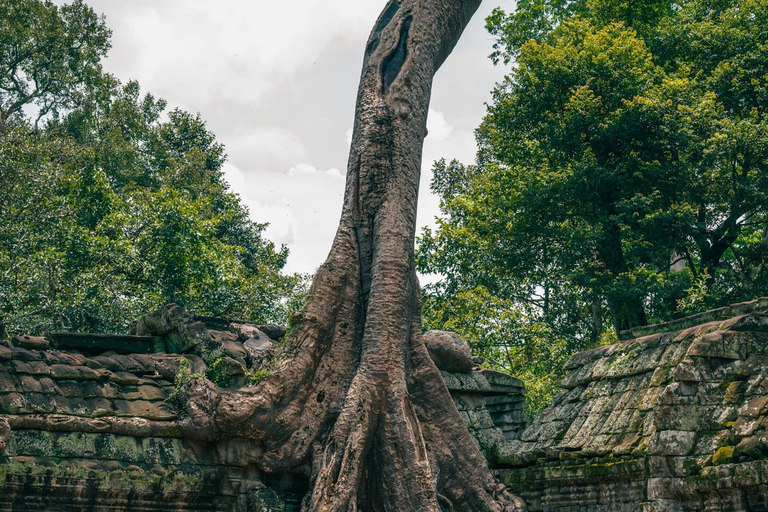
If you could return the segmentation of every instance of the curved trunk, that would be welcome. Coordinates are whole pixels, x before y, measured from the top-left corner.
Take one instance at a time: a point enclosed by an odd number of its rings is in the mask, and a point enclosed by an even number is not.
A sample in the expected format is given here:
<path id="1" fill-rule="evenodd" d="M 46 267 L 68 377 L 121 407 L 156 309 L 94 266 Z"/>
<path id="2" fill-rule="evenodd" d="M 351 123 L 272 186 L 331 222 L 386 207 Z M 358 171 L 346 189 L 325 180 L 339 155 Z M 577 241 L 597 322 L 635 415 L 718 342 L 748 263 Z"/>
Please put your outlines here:
<path id="1" fill-rule="evenodd" d="M 496 482 L 453 405 L 448 392 L 420 337 L 420 292 L 414 268 L 414 242 L 421 155 L 433 76 L 454 46 L 481 0 L 391 0 L 375 25 L 366 47 L 347 174 L 344 204 L 340 224 L 329 257 L 316 274 L 308 303 L 296 322 L 287 346 L 288 358 L 260 389 L 259 400 L 272 397 L 250 421 L 265 444 L 264 469 L 283 472 L 304 464 L 312 482 L 303 509 L 315 511 L 369 511 L 519 510 L 523 504 Z"/>

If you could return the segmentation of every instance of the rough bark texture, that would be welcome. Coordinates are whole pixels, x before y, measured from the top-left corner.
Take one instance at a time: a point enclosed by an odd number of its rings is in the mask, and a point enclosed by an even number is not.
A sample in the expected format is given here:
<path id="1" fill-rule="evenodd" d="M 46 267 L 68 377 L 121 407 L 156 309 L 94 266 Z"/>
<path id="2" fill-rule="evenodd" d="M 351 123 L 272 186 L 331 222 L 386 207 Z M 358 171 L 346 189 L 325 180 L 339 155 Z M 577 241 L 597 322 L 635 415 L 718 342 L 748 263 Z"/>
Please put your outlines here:
<path id="1" fill-rule="evenodd" d="M 454 46 L 481 0 L 391 0 L 380 16 L 367 44 L 358 98 L 342 216 L 331 253 L 315 277 L 309 301 L 287 341 L 286 360 L 253 395 L 254 415 L 236 396 L 230 403 L 225 396 L 214 412 L 214 425 L 223 432 L 245 428 L 264 443 L 265 455 L 259 465 L 274 472 L 293 471 L 303 466 L 312 483 L 303 508 L 314 511 L 365 511 L 520 510 L 524 505 L 496 482 L 480 452 L 475 447 L 422 340 L 420 325 L 420 293 L 413 262 L 416 209 L 422 149 L 433 76 Z M 247 422 L 238 414 L 248 410 Z"/>

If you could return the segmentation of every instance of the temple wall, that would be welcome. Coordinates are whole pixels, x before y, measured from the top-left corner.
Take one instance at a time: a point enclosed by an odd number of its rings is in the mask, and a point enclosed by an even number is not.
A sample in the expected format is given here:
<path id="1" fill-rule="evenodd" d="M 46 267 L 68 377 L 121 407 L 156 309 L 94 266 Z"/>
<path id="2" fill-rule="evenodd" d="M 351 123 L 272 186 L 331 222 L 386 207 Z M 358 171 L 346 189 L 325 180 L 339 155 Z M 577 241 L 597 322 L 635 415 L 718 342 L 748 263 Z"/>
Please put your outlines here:
<path id="1" fill-rule="evenodd" d="M 675 332 L 661 333 L 577 354 L 569 361 L 562 391 L 517 440 L 502 444 L 496 461 L 500 478 L 527 501 L 530 511 L 653 512 L 768 512 L 768 314 L 750 314 L 719 322 L 713 322 Z"/>
<path id="2" fill-rule="evenodd" d="M 523 384 L 516 378 L 475 365 L 470 372 L 441 372 L 460 415 L 499 478 L 527 501 L 529 512 L 768 512 L 768 314 L 752 313 L 669 332 L 662 332 L 577 354 L 567 363 L 562 393 L 526 429 Z M 44 338 L 18 337 L 10 346 L 0 345 L 0 511 L 127 512 L 161 511 L 296 512 L 307 487 L 302 475 L 271 476 L 261 473 L 256 465 L 261 449 L 250 441 L 237 439 L 206 443 L 185 438 L 177 427 L 181 408 L 174 407 L 175 378 L 184 359 L 194 373 L 205 373 L 206 361 L 192 353 L 200 339 L 217 347 L 217 357 L 226 364 L 230 386 L 248 385 L 252 371 L 284 332 L 283 328 L 196 318 L 170 309 L 140 321 L 133 337 L 61 334 Z M 114 421 L 123 421 L 125 435 L 111 434 Z"/>
<path id="3" fill-rule="evenodd" d="M 206 363 L 199 355 L 171 353 L 191 349 L 200 341 L 216 347 L 218 360 L 226 363 L 228 382 L 235 388 L 250 383 L 248 374 L 276 342 L 266 332 L 277 338 L 284 334 L 284 328 L 197 318 L 171 307 L 139 321 L 139 337 L 57 333 L 44 337 L 16 337 L 10 346 L 0 345 L 0 511 L 113 512 L 297 512 L 307 487 L 301 474 L 277 478 L 261 473 L 255 464 L 261 449 L 249 440 L 236 439 L 207 443 L 187 439 L 175 428 L 181 413 L 174 405 L 175 377 L 184 359 L 194 373 L 205 373 Z M 487 452 L 505 439 L 517 439 L 525 426 L 523 387 L 518 379 L 496 372 L 479 369 L 462 373 L 442 372 L 457 406 L 479 446 Z M 131 436 L 108 433 L 115 419 L 132 425 Z M 152 437 L 145 427 L 151 422 L 154 427 Z M 492 405 L 486 409 L 486 396 Z"/>

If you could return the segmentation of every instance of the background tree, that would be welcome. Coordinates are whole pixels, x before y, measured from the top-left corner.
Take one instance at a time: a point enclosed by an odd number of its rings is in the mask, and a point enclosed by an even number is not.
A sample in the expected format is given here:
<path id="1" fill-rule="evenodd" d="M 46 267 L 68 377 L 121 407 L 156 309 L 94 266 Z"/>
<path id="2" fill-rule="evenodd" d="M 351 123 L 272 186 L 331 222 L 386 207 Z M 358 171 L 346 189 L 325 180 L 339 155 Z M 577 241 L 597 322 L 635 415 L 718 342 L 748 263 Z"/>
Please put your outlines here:
<path id="1" fill-rule="evenodd" d="M 421 270 L 446 276 L 424 300 L 438 305 L 427 311 L 438 311 L 481 286 L 492 297 L 513 302 L 524 325 L 543 321 L 558 335 L 570 323 L 573 340 L 560 334 L 569 350 L 586 346 L 606 337 L 598 332 L 611 322 L 616 331 L 760 296 L 766 289 L 766 249 L 768 156 L 766 107 L 768 75 L 764 53 L 768 40 L 766 3 L 749 1 L 620 2 L 593 0 L 585 2 L 522 2 L 512 15 L 497 10 L 489 19 L 490 31 L 499 36 L 494 59 L 515 63 L 508 78 L 496 88 L 488 113 L 477 133 L 479 148 L 476 166 L 438 164 L 433 189 L 442 197 L 442 217 L 437 231 L 424 233 L 420 255 Z M 498 335 L 480 333 L 489 319 L 481 316 L 467 335 L 477 346 Z M 555 292 L 558 303 L 573 305 L 553 315 L 551 297 Z M 429 317 L 430 325 L 437 327 L 446 322 L 445 314 Z"/>
<path id="2" fill-rule="evenodd" d="M 15 118 L 24 119 L 23 108 L 33 106 L 37 109 L 33 121 L 35 126 L 49 114 L 55 114 L 72 106 L 85 90 L 101 79 L 102 72 L 100 62 L 110 47 L 109 39 L 111 34 L 101 18 L 80 0 L 58 7 L 51 2 L 35 2 L 27 0 L 7 0 L 0 5 L 0 61 L 3 65 L 3 72 L 0 76 L 0 130 L 5 131 Z"/>
<path id="3" fill-rule="evenodd" d="M 176 109 L 161 117 L 167 104 L 149 94 L 142 95 L 138 82 L 121 83 L 101 70 L 100 61 L 109 47 L 109 31 L 102 19 L 80 1 L 60 7 L 35 0 L 14 0 L 0 5 L 0 50 L 3 64 L 0 76 L 0 276 L 0 334 L 37 333 L 54 330 L 123 331 L 130 320 L 165 303 L 177 301 L 198 314 L 223 315 L 263 322 L 284 320 L 300 277 L 280 274 L 288 253 L 261 237 L 265 225 L 251 221 L 238 196 L 230 192 L 221 172 L 225 152 L 199 116 Z"/>

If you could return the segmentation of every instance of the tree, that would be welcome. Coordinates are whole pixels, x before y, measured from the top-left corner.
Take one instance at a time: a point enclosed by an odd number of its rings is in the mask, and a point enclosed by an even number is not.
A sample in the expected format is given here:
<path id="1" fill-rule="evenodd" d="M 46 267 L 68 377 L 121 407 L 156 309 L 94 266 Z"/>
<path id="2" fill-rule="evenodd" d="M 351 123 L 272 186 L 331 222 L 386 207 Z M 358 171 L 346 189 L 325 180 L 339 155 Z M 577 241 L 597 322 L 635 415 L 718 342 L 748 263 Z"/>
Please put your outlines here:
<path id="1" fill-rule="evenodd" d="M 521 0 L 509 15 L 498 9 L 487 19 L 490 32 L 498 37 L 492 59 L 513 66 L 507 79 L 496 87 L 487 115 L 477 132 L 480 150 L 475 165 L 437 162 L 432 190 L 442 198 L 438 229 L 421 234 L 416 262 L 422 272 L 442 275 L 441 281 L 425 289 L 425 325 L 456 330 L 469 341 L 476 352 L 521 377 L 537 393 L 528 400 L 533 411 L 555 390 L 562 359 L 577 351 L 614 339 L 616 331 L 647 322 L 658 322 L 760 296 L 768 285 L 768 218 L 765 85 L 768 81 L 765 56 L 768 16 L 765 3 L 742 0 L 708 1 Z"/>
<path id="2" fill-rule="evenodd" d="M 441 279 L 425 288 L 423 295 L 425 328 L 455 331 L 470 344 L 473 353 L 486 359 L 485 364 L 513 374 L 525 382 L 528 414 L 534 416 L 559 392 L 565 362 L 574 353 L 612 340 L 603 330 L 608 319 L 601 296 L 572 279 L 581 261 L 573 261 L 568 268 L 570 274 L 564 272 L 556 255 L 564 258 L 567 244 L 556 243 L 552 237 L 512 236 L 510 219 L 516 211 L 507 212 L 511 193 L 517 187 L 504 175 L 486 173 L 477 166 L 465 166 L 457 162 L 438 161 L 434 167 L 434 177 L 431 188 L 441 199 L 437 230 L 425 229 L 419 238 L 416 261 L 420 272 L 440 275 Z"/>
<path id="3" fill-rule="evenodd" d="M 49 1 L 44 2 L 32 0 L 6 0 L 0 6 L 0 58 L 4 68 L 0 78 L 0 132 L 5 131 L 14 118 L 20 117 L 25 107 L 33 104 L 37 109 L 34 121 L 35 126 L 45 117 L 72 106 L 82 91 L 100 79 L 102 74 L 100 61 L 105 55 L 110 46 L 109 40 L 111 33 L 106 27 L 103 17 L 99 17 L 80 0 L 75 1 L 59 8 Z"/>
<path id="4" fill-rule="evenodd" d="M 341 222 L 329 256 L 315 276 L 305 310 L 296 318 L 286 350 L 288 358 L 251 396 L 257 410 L 248 410 L 252 435 L 266 444 L 265 467 L 277 472 L 306 465 L 311 484 L 303 509 L 316 511 L 387 510 L 516 510 L 522 505 L 497 484 L 452 404 L 449 394 L 421 339 L 419 289 L 414 268 L 413 249 L 418 179 L 432 77 L 452 49 L 480 1 L 474 0 L 391 0 L 380 17 L 367 43 L 357 104 Z M 219 427 L 238 416 L 219 406 L 213 423 Z"/>
<path id="5" fill-rule="evenodd" d="M 432 77 L 452 49 L 480 2 L 476 0 L 391 0 L 377 21 L 365 50 L 341 220 L 330 254 L 315 276 L 304 311 L 294 317 L 280 360 L 268 378 L 254 387 L 236 391 L 223 390 L 202 379 L 192 379 L 188 389 L 187 417 L 179 428 L 186 435 L 206 440 L 235 435 L 261 443 L 264 455 L 256 463 L 267 473 L 303 472 L 311 484 L 302 509 L 316 511 L 387 510 L 439 512 L 443 510 L 518 511 L 525 506 L 496 481 L 453 405 L 439 371 L 430 359 L 421 336 L 419 288 L 413 261 L 417 190 Z M 131 427 L 117 419 L 111 419 L 114 431 Z"/>
<path id="6" fill-rule="evenodd" d="M 508 78 L 496 89 L 486 117 L 478 131 L 479 153 L 476 167 L 467 169 L 459 190 L 443 196 L 446 218 L 438 234 L 424 239 L 444 255 L 431 258 L 434 263 L 449 260 L 456 247 L 478 242 L 490 252 L 469 275 L 504 282 L 514 280 L 547 290 L 546 282 L 567 284 L 608 305 L 616 331 L 755 296 L 765 283 L 765 260 L 758 257 L 768 201 L 764 185 L 768 172 L 764 81 L 768 76 L 761 50 L 768 41 L 763 24 L 768 18 L 762 2 L 735 0 L 714 5 L 707 1 L 618 3 L 596 0 L 585 3 L 525 3 L 510 19 L 531 18 L 531 27 L 512 26 L 498 11 L 489 21 L 500 38 L 496 58 L 518 60 Z M 651 7 L 645 18 L 619 6 Z"/>
<path id="7" fill-rule="evenodd" d="M 179 302 L 197 314 L 224 315 L 260 322 L 283 322 L 287 316 L 284 305 L 290 301 L 300 277 L 281 275 L 288 253 L 262 237 L 265 226 L 251 220 L 239 197 L 229 191 L 221 170 L 225 157 L 224 149 L 199 116 L 175 109 L 161 119 L 167 103 L 142 92 L 135 80 L 124 84 L 101 70 L 100 60 L 109 47 L 109 32 L 103 19 L 80 1 L 58 7 L 49 2 L 14 0 L 0 5 L 0 36 L 4 67 L 0 71 L 0 266 L 0 338 L 13 334 L 35 334 L 59 330 L 84 330 L 92 332 L 123 332 L 132 318 L 169 302 Z"/>
<path id="8" fill-rule="evenodd" d="M 254 462 L 269 473 L 304 473 L 312 485 L 302 508 L 314 511 L 388 510 L 440 512 L 444 510 L 519 511 L 525 506 L 495 480 L 456 410 L 441 375 L 430 358 L 421 337 L 419 288 L 413 258 L 417 191 L 432 77 L 451 51 L 480 0 L 391 0 L 375 25 L 365 51 L 341 221 L 329 257 L 315 275 L 304 310 L 293 318 L 291 330 L 282 346 L 282 357 L 268 378 L 256 386 L 236 391 L 220 389 L 206 379 L 190 379 L 186 414 L 177 431 L 192 438 L 210 440 L 232 436 L 250 439 L 263 446 L 263 457 Z M 186 227 L 189 209 L 202 208 L 187 189 L 165 191 L 159 183 L 160 201 L 158 228 L 171 224 L 171 231 L 160 230 L 156 242 L 171 237 L 166 246 L 173 257 L 185 261 L 197 254 L 186 250 L 186 244 L 195 243 L 198 235 Z M 163 162 L 213 161 L 208 137 L 195 137 L 200 154 L 190 155 L 184 148 L 185 134 L 195 130 L 195 120 L 185 117 L 171 129 L 160 131 Z M 128 175 L 113 175 L 102 166 L 84 176 L 99 185 L 85 190 L 132 190 L 143 181 Z M 85 419 L 79 425 L 120 433 L 136 428 L 129 420 L 112 416 L 96 426 Z M 178 171 L 186 186 L 212 175 L 196 167 L 191 175 L 184 164 Z M 81 218 L 98 226 L 111 215 L 89 210 Z M 144 432 L 171 427 L 147 422 Z M 162 206 L 166 197 L 175 205 L 167 214 Z M 226 236 L 240 237 L 243 231 L 225 230 Z M 92 129 L 88 133 L 95 137 L 102 132 Z M 174 200 L 173 194 L 183 195 L 183 201 Z"/>

